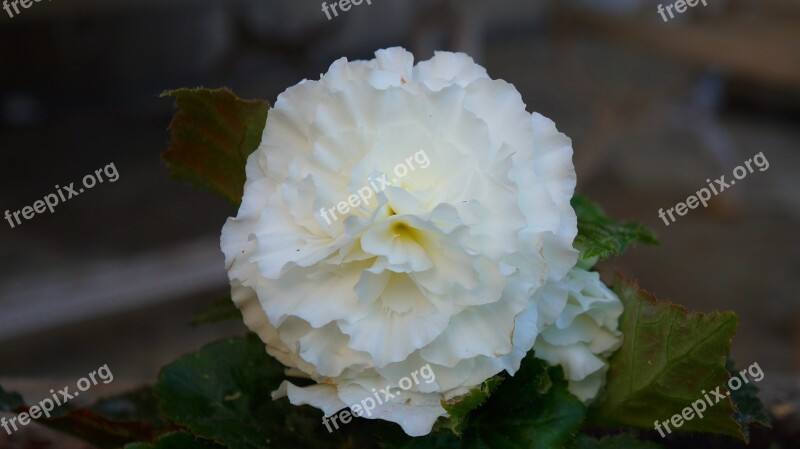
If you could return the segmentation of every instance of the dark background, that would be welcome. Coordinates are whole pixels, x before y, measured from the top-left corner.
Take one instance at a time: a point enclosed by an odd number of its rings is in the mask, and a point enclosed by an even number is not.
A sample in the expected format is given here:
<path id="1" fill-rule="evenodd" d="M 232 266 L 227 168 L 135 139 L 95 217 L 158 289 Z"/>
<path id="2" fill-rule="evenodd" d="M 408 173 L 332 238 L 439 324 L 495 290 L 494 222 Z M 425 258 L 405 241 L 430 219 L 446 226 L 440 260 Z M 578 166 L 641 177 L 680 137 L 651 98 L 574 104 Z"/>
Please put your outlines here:
<path id="1" fill-rule="evenodd" d="M 113 162 L 121 176 L 116 183 L 105 183 L 13 229 L 3 219 L 0 232 L 0 383 L 33 398 L 45 397 L 49 388 L 69 384 L 105 363 L 115 373 L 115 382 L 91 394 L 122 390 L 154 380 L 161 365 L 220 336 L 245 332 L 241 322 L 190 328 L 189 317 L 226 293 L 227 285 L 218 240 L 222 223 L 236 211 L 220 198 L 169 179 L 158 154 L 168 146 L 172 101 L 158 97 L 163 90 L 184 86 L 231 87 L 240 97 L 274 100 L 280 92 L 304 78 L 317 79 L 337 57 L 370 58 L 376 49 L 400 44 L 426 60 L 434 49 L 467 51 L 493 76 L 514 83 L 531 110 L 549 116 L 573 141 L 580 189 L 617 217 L 641 221 L 657 231 L 662 241 L 660 248 L 640 247 L 602 266 L 607 281 L 617 269 L 659 296 L 701 311 L 734 309 L 741 319 L 732 354 L 742 367 L 757 361 L 767 375 L 760 385 L 768 405 L 784 415 L 797 404 L 800 332 L 798 228 L 800 221 L 800 119 L 800 1 L 709 1 L 665 24 L 656 11 L 657 1 L 572 1 L 484 0 L 438 1 L 372 0 L 328 20 L 316 0 L 199 0 L 143 1 L 57 0 L 38 2 L 12 19 L 0 9 L 0 213 L 22 209 L 55 190 Z M 771 164 L 713 199 L 708 209 L 695 209 L 667 228 L 656 214 L 687 197 L 761 151 Z M 25 433 L 0 445 L 24 445 Z"/>

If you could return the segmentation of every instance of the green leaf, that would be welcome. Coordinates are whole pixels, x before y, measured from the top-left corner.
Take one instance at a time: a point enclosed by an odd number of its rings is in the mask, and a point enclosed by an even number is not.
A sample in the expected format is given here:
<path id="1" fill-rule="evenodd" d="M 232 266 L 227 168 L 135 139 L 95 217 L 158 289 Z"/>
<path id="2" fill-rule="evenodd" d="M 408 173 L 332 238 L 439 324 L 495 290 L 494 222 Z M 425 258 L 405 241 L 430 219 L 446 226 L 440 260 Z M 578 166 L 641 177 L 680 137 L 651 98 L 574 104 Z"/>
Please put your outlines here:
<path id="1" fill-rule="evenodd" d="M 300 447 L 329 448 L 347 442 L 351 443 L 348 447 L 359 447 L 352 444 L 360 437 L 373 437 L 368 432 L 355 432 L 360 427 L 356 420 L 329 434 L 322 423 L 322 412 L 307 406 L 300 407 L 292 405 L 285 399 L 271 400 L 271 394 L 284 378 L 284 366 L 266 354 L 264 343 L 253 333 L 245 337 L 226 339 L 209 345 L 197 352 L 185 355 L 163 369 L 156 387 L 162 403 L 162 410 L 167 417 L 191 431 L 195 436 L 214 441 L 231 449 L 244 449 Z"/>
<path id="2" fill-rule="evenodd" d="M 584 405 L 567 390 L 567 383 L 560 367 L 547 368 L 544 362 L 535 358 L 530 354 L 523 360 L 521 369 L 503 383 L 485 404 L 471 415 L 464 435 L 465 447 L 475 449 L 562 449 L 572 440 L 582 424 L 585 413 Z"/>
<path id="3" fill-rule="evenodd" d="M 590 260 L 594 258 L 606 259 L 615 255 L 619 255 L 629 246 L 637 242 L 654 245 L 659 243 L 655 234 L 640 223 L 632 222 L 620 222 L 612 220 L 597 204 L 593 203 L 584 196 L 577 194 L 572 198 L 571 203 L 576 212 L 578 219 L 578 234 L 574 243 L 576 249 L 581 250 L 581 258 Z"/>
<path id="4" fill-rule="evenodd" d="M 731 391 L 731 398 L 736 409 L 734 417 L 739 424 L 744 435 L 749 438 L 749 428 L 751 424 L 759 424 L 766 427 L 771 427 L 770 419 L 757 395 L 759 390 L 754 383 L 753 375 L 750 375 L 746 378 L 750 381 L 742 385 L 739 389 Z M 731 377 L 736 376 L 741 377 L 740 373 L 736 371 L 733 361 L 729 358 L 726 367 Z M 763 376 L 763 373 L 758 364 L 755 363 L 746 369 L 756 366 Z"/>
<path id="5" fill-rule="evenodd" d="M 191 430 L 195 435 L 218 442 L 231 448 L 256 448 L 279 447 L 270 443 L 270 428 L 278 424 L 258 419 L 259 415 L 272 407 L 271 393 L 279 384 L 283 376 L 283 366 L 266 355 L 264 344 L 255 336 L 249 335 L 245 338 L 232 338 L 210 344 L 197 352 L 186 355 L 164 368 L 160 374 L 157 389 L 162 402 L 162 410 L 169 418 Z"/>
<path id="6" fill-rule="evenodd" d="M 259 146 L 266 120 L 269 103 L 261 100 L 243 100 L 237 97 L 228 89 L 199 89 L 180 89 L 164 92 L 161 97 L 175 97 L 175 105 L 179 109 L 170 125 L 172 140 L 170 146 L 163 154 L 163 158 L 174 177 L 217 192 L 236 205 L 240 204 L 246 179 L 245 168 L 247 157 Z"/>
<path id="7" fill-rule="evenodd" d="M 473 390 L 461 401 L 446 405 L 448 413 L 457 415 L 456 428 L 464 433 L 460 438 L 450 430 L 449 419 L 436 425 L 432 434 L 426 436 L 413 438 L 388 432 L 383 434 L 381 447 L 387 449 L 458 449 L 562 449 L 573 439 L 580 427 L 585 414 L 585 409 L 582 403 L 567 391 L 567 385 L 561 368 L 547 368 L 545 362 L 534 358 L 532 352 L 523 360 L 521 368 L 514 377 L 498 376 L 491 378 L 478 388 Z"/>
<path id="8" fill-rule="evenodd" d="M 124 449 L 225 449 L 225 447 L 210 441 L 198 439 L 185 432 L 181 431 L 164 435 L 159 438 L 153 443 L 132 443 L 124 446 Z"/>
<path id="9" fill-rule="evenodd" d="M 468 415 L 471 411 L 482 405 L 499 386 L 504 378 L 500 375 L 489 378 L 478 386 L 473 388 L 465 395 L 453 399 L 449 401 L 442 401 L 442 406 L 450 416 L 445 420 L 439 420 L 433 430 L 446 429 L 457 435 L 461 435 L 465 423 Z"/>
<path id="10" fill-rule="evenodd" d="M 575 441 L 570 447 L 570 449 L 662 449 L 663 445 L 647 441 L 642 441 L 629 434 L 623 434 L 597 439 L 587 435 L 582 434 L 577 437 Z"/>
<path id="11" fill-rule="evenodd" d="M 292 405 L 284 398 L 273 401 L 270 396 L 284 378 L 284 366 L 266 354 L 264 343 L 253 333 L 245 337 L 228 339 L 213 343 L 196 352 L 184 356 L 163 369 L 156 387 L 166 416 L 189 431 L 196 437 L 211 440 L 230 449 L 309 448 L 321 449 L 330 448 L 364 449 L 377 446 L 378 434 L 387 447 L 422 448 L 423 440 L 415 439 L 413 444 L 396 423 L 356 418 L 347 424 L 340 424 L 329 432 L 322 421 L 323 413 L 313 407 Z M 449 438 L 440 434 L 433 439 Z M 292 380 L 296 384 L 301 385 L 302 380 Z M 459 440 L 450 433 L 454 442 Z"/>
<path id="12" fill-rule="evenodd" d="M 620 321 L 620 329 L 624 335 L 623 345 L 609 360 L 610 368 L 607 376 L 606 399 L 591 408 L 589 416 L 591 424 L 607 426 L 629 426 L 652 429 L 656 420 L 663 423 L 696 401 L 703 401 L 703 391 L 710 392 L 718 387 L 721 395 L 727 394 L 725 384 L 728 378 L 725 362 L 738 321 L 737 317 L 733 312 L 689 313 L 680 306 L 658 300 L 641 290 L 635 283 L 616 277 L 613 288 L 624 304 L 624 311 Z M 686 420 L 678 430 L 668 424 L 672 431 L 700 431 L 732 436 L 747 441 L 738 424 L 733 418 L 734 406 L 726 395 L 723 399 L 706 408 L 703 417 Z"/>
<path id="13" fill-rule="evenodd" d="M 208 324 L 231 320 L 241 320 L 242 316 L 240 312 L 233 302 L 229 295 L 214 302 L 212 305 L 196 314 L 195 314 L 190 322 L 191 326 L 197 326 L 203 324 Z"/>

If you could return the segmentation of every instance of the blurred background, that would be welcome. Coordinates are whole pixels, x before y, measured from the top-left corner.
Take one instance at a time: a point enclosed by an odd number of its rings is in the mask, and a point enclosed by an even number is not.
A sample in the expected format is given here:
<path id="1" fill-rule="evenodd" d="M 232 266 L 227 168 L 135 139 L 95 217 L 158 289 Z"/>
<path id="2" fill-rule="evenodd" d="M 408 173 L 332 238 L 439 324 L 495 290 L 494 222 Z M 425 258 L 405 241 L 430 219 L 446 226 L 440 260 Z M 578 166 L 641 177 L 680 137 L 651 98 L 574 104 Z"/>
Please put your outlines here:
<path id="1" fill-rule="evenodd" d="M 161 366 L 211 340 L 246 331 L 238 322 L 190 328 L 190 317 L 227 293 L 227 283 L 218 241 L 221 226 L 236 210 L 216 196 L 170 180 L 158 154 L 168 146 L 172 101 L 158 96 L 164 90 L 185 86 L 229 87 L 241 97 L 270 100 L 303 78 L 316 79 L 336 58 L 371 58 L 374 50 L 400 44 L 426 60 L 437 49 L 466 51 L 487 68 L 490 76 L 514 83 L 530 109 L 548 116 L 573 140 L 580 191 L 601 203 L 612 216 L 644 222 L 661 236 L 660 248 L 640 247 L 602 266 L 606 281 L 617 271 L 636 278 L 649 291 L 698 311 L 735 310 L 741 318 L 732 353 L 742 367 L 757 362 L 766 373 L 761 394 L 781 424 L 795 432 L 800 376 L 800 254 L 797 242 L 800 217 L 800 0 L 709 0 L 665 22 L 656 8 L 669 0 L 372 0 L 328 20 L 317 0 L 76 0 L 35 3 L 11 17 L 0 9 L 0 212 L 17 210 L 113 162 L 120 174 L 117 182 L 103 184 L 12 229 L 5 220 L 0 227 L 0 384 L 33 399 L 46 397 L 48 389 L 69 384 L 107 363 L 116 379 L 87 393 L 101 395 L 154 381 Z M 667 227 L 657 215 L 716 179 L 762 151 L 770 169 L 756 172 Z M 0 447 L 84 447 L 33 426 L 9 438 L 0 431 Z"/>

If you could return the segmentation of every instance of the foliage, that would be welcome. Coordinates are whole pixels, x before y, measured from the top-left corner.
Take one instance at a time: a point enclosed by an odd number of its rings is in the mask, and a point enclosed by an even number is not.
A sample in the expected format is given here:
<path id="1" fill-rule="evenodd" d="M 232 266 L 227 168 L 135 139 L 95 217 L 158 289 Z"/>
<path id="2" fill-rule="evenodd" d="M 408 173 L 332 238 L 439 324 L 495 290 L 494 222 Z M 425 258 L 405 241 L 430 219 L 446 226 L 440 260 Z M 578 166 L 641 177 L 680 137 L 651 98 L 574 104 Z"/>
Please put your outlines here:
<path id="1" fill-rule="evenodd" d="M 629 221 L 619 222 L 612 219 L 596 204 L 581 195 L 577 194 L 572 198 L 572 205 L 576 212 L 578 219 L 578 235 L 575 240 L 575 247 L 580 250 L 584 259 L 598 258 L 605 259 L 622 253 L 628 247 L 636 242 L 640 242 L 652 245 L 658 244 L 658 240 L 655 234 L 643 225 L 639 223 Z"/>
<path id="2" fill-rule="evenodd" d="M 640 289 L 635 283 L 617 277 L 612 288 L 624 303 L 624 310 L 619 327 L 625 337 L 622 347 L 611 357 L 604 401 L 592 409 L 590 416 L 592 423 L 608 426 L 630 426 L 652 429 L 656 420 L 663 422 L 703 397 L 703 391 L 711 391 L 723 385 L 720 391 L 726 391 L 724 386 L 729 378 L 725 363 L 739 318 L 732 312 L 690 313 L 681 306 L 658 300 Z M 746 439 L 737 422 L 733 419 L 734 407 L 728 396 L 708 408 L 702 418 L 686 420 L 679 430 L 710 432 Z"/>
<path id="3" fill-rule="evenodd" d="M 242 100 L 227 89 L 199 89 L 180 89 L 164 92 L 161 97 L 174 97 L 178 110 L 170 125 L 172 136 L 170 147 L 163 153 L 163 158 L 174 177 L 185 180 L 218 193 L 237 206 L 241 201 L 245 179 L 245 165 L 247 158 L 257 147 L 261 139 L 267 116 L 268 102 L 261 100 Z"/>

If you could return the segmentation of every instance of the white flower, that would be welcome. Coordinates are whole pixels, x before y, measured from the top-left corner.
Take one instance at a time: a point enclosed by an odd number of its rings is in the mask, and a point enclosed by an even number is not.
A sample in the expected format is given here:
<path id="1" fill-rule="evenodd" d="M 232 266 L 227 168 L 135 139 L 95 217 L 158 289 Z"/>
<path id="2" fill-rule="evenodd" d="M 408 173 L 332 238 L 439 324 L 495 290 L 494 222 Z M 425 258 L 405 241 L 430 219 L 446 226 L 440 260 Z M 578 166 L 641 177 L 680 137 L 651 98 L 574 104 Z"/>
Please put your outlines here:
<path id="1" fill-rule="evenodd" d="M 589 271 L 576 267 L 561 281 L 549 284 L 537 291 L 535 301 L 543 302 L 546 297 L 548 302 L 558 304 L 562 309 L 554 324 L 540 333 L 533 347 L 536 357 L 547 361 L 554 365 L 561 365 L 564 369 L 569 391 L 586 403 L 595 397 L 603 384 L 608 367 L 607 358 L 622 344 L 622 335 L 618 328 L 618 321 L 624 307 L 617 296 L 603 284 L 598 273 Z"/>
<path id="2" fill-rule="evenodd" d="M 569 203 L 575 184 L 571 142 L 545 116 L 527 113 L 519 92 L 507 82 L 492 79 L 467 55 L 441 52 L 415 66 L 412 55 L 399 47 L 378 51 L 372 61 L 337 60 L 318 81 L 304 81 L 281 94 L 268 117 L 261 145 L 247 160 L 247 180 L 238 216 L 227 221 L 221 237 L 235 303 L 243 312 L 245 323 L 265 341 L 268 352 L 290 368 L 289 375 L 313 379 L 317 383 L 304 389 L 285 382 L 274 396 L 287 395 L 292 404 L 310 404 L 330 415 L 365 398 L 429 364 L 437 377 L 433 383 L 422 382 L 378 407 L 368 417 L 398 422 L 409 435 L 427 435 L 436 419 L 446 414 L 439 401 L 457 396 L 503 370 L 513 375 L 546 322 L 553 322 L 560 311 L 553 305 L 540 306 L 533 295 L 543 284 L 560 280 L 576 263 L 578 252 L 571 247 L 577 232 L 576 216 Z M 319 210 L 334 207 L 362 186 L 386 173 L 421 149 L 431 158 L 429 167 L 412 171 L 340 220 L 324 220 Z"/>

